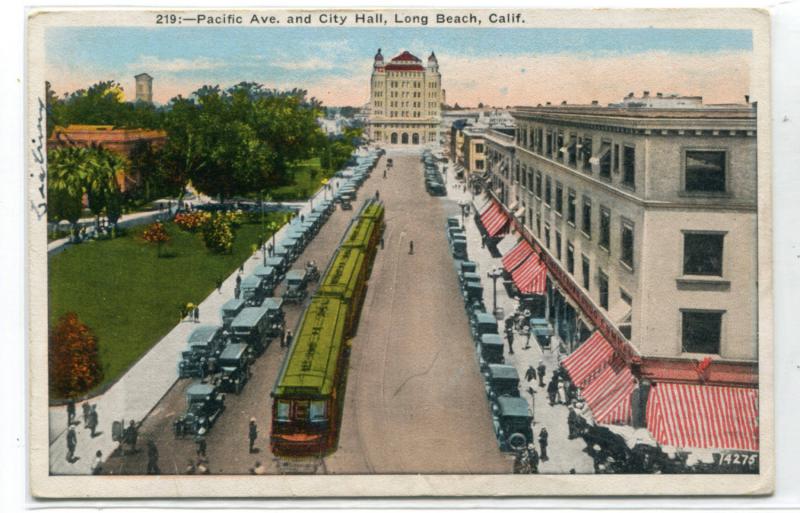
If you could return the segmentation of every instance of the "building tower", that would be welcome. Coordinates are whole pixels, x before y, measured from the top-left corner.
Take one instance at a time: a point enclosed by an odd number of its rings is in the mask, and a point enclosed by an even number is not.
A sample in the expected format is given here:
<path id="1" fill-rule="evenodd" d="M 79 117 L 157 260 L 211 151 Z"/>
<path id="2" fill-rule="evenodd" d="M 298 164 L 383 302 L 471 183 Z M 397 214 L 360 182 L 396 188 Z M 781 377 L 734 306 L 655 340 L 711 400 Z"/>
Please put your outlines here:
<path id="1" fill-rule="evenodd" d="M 367 128 L 367 134 L 374 142 L 403 145 L 416 145 L 433 144 L 439 142 L 439 127 L 441 115 L 442 92 L 438 61 L 432 51 L 425 67 L 421 60 L 406 50 L 386 63 L 379 48 L 374 57 L 370 88 L 370 112 Z"/>
<path id="2" fill-rule="evenodd" d="M 137 102 L 142 101 L 140 102 L 152 103 L 152 85 L 153 77 L 152 77 L 146 73 L 142 73 L 135 76 L 136 86 L 136 93 L 135 97 Z"/>

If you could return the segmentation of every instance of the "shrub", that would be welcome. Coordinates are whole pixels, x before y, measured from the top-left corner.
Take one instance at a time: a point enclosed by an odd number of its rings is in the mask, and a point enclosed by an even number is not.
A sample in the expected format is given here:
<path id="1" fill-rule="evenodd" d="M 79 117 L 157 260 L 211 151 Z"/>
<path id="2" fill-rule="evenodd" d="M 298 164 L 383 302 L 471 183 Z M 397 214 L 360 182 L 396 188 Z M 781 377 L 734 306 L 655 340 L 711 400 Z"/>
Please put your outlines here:
<path id="1" fill-rule="evenodd" d="M 76 314 L 71 311 L 62 316 L 50 331 L 48 352 L 49 364 L 49 381 L 51 393 L 58 397 L 75 397 L 87 392 L 100 383 L 103 378 L 103 372 L 99 360 L 97 338 L 89 327 L 81 322 Z"/>
<path id="2" fill-rule="evenodd" d="M 203 239 L 206 246 L 209 250 L 218 253 L 228 252 L 232 250 L 234 239 L 234 232 L 230 221 L 225 214 L 216 214 L 211 217 L 209 222 L 205 223 L 203 230 Z"/>
<path id="3" fill-rule="evenodd" d="M 182 212 L 175 215 L 174 221 L 177 226 L 185 231 L 196 232 L 202 229 L 211 218 L 211 214 L 209 212 L 199 211 L 195 211 L 191 212 Z"/>
<path id="4" fill-rule="evenodd" d="M 157 221 L 147 227 L 142 234 L 142 238 L 146 241 L 152 244 L 157 244 L 158 248 L 158 256 L 161 256 L 161 249 L 162 245 L 170 240 L 170 238 L 164 226 L 161 222 Z"/>

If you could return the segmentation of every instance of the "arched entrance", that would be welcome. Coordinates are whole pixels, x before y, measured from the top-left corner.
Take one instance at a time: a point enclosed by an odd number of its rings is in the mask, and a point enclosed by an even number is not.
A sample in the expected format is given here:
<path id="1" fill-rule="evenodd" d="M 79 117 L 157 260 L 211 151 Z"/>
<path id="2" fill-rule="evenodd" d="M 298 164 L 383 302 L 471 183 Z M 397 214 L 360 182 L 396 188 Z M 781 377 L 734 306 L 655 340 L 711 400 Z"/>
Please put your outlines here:
<path id="1" fill-rule="evenodd" d="M 412 144 L 417 145 L 419 144 L 419 134 L 417 133 L 413 133 L 412 138 Z"/>
<path id="2" fill-rule="evenodd" d="M 398 134 L 395 132 L 393 132 L 390 137 L 391 137 L 391 144 L 397 144 L 398 140 Z"/>
<path id="3" fill-rule="evenodd" d="M 403 133 L 402 136 L 401 141 L 402 139 L 402 144 L 408 144 L 408 135 L 407 133 Z"/>

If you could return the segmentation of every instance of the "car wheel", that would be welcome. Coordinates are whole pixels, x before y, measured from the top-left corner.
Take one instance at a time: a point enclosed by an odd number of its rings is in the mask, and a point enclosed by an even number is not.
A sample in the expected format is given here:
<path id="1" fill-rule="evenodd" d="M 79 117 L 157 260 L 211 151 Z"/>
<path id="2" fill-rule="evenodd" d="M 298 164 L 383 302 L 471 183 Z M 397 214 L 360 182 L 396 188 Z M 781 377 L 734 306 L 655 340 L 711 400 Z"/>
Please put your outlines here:
<path id="1" fill-rule="evenodd" d="M 508 444 L 511 449 L 516 450 L 520 450 L 527 446 L 527 439 L 523 434 L 519 433 L 513 433 L 508 439 Z"/>

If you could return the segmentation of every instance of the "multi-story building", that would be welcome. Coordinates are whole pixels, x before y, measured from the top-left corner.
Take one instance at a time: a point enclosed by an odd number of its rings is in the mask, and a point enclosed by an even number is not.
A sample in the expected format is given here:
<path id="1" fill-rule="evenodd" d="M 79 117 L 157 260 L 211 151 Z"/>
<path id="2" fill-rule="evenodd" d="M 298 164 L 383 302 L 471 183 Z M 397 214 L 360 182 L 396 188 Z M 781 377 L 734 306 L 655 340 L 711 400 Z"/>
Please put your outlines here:
<path id="1" fill-rule="evenodd" d="M 486 168 L 485 157 L 486 157 L 485 142 L 485 137 L 486 127 L 474 127 L 466 126 L 463 131 L 463 138 L 462 161 L 460 163 L 469 174 L 476 173 L 483 174 Z"/>
<path id="2" fill-rule="evenodd" d="M 420 59 L 406 51 L 385 63 L 380 48 L 374 58 L 370 89 L 370 113 L 367 128 L 368 137 L 375 142 L 386 144 L 417 145 L 436 143 L 439 141 L 439 132 L 443 94 L 438 62 L 433 52 L 428 57 L 427 66 L 423 66 Z"/>
<path id="3" fill-rule="evenodd" d="M 486 169 L 490 177 L 490 186 L 500 201 L 509 206 L 513 213 L 519 207 L 509 202 L 509 183 L 511 183 L 511 174 L 514 168 L 515 156 L 515 128 L 490 128 L 485 132 L 486 156 Z"/>

